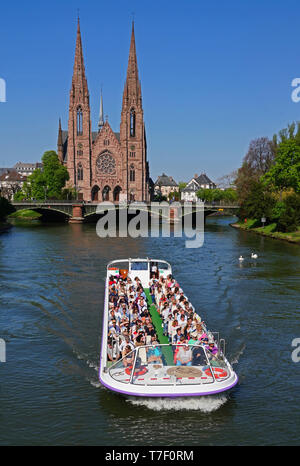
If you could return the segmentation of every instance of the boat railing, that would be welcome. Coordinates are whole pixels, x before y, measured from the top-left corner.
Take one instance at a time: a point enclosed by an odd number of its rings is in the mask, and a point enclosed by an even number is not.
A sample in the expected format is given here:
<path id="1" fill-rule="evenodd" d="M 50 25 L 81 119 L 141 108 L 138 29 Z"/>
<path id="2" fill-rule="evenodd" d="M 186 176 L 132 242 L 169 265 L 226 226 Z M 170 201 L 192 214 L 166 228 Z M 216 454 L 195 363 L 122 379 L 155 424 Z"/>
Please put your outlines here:
<path id="1" fill-rule="evenodd" d="M 231 368 L 228 362 L 221 352 L 216 355 L 212 355 L 207 352 L 204 345 L 186 345 L 158 344 L 156 345 L 145 345 L 136 347 L 122 358 L 111 365 L 108 370 L 110 376 L 117 382 L 130 384 L 147 385 L 175 385 L 207 384 L 224 381 L 231 376 Z M 180 361 L 183 351 L 180 355 L 180 348 L 184 348 L 191 359 L 187 364 Z"/>
<path id="2" fill-rule="evenodd" d="M 219 350 L 223 353 L 224 356 L 225 354 L 226 343 L 224 338 L 221 338 L 219 341 L 218 348 L 219 346 Z"/>

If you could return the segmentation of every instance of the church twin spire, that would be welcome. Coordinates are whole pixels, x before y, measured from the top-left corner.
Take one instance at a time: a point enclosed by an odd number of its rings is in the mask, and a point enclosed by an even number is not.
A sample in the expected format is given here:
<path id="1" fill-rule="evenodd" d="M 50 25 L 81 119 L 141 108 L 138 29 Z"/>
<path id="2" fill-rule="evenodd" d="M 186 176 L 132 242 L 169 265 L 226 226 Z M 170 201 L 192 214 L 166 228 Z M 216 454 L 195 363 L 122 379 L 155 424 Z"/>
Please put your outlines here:
<path id="1" fill-rule="evenodd" d="M 142 107 L 141 85 L 139 80 L 135 40 L 134 26 L 134 22 L 132 22 L 132 29 L 128 63 L 126 80 L 123 95 L 123 111 L 129 106 L 133 106 Z M 73 97 L 73 101 L 77 101 L 79 103 L 89 102 L 89 95 L 84 63 L 82 43 L 79 16 L 78 18 L 76 43 L 71 92 Z M 98 131 L 100 131 L 104 124 L 103 103 L 102 89 L 101 88 L 100 101 L 100 109 L 98 125 Z"/>
<path id="2" fill-rule="evenodd" d="M 73 72 L 71 93 L 73 94 L 73 98 L 79 101 L 85 101 L 85 99 L 89 99 L 89 95 L 86 76 L 85 75 L 85 70 L 83 54 L 82 42 L 81 38 L 80 25 L 79 17 L 78 16 L 77 32 L 74 63 Z"/>
<path id="3" fill-rule="evenodd" d="M 126 81 L 123 94 L 123 108 L 133 105 L 142 106 L 141 98 L 142 100 L 141 91 L 141 85 L 139 80 L 138 71 L 136 50 L 135 39 L 134 26 L 134 22 L 132 22 L 132 29 L 130 46 L 127 73 Z"/>

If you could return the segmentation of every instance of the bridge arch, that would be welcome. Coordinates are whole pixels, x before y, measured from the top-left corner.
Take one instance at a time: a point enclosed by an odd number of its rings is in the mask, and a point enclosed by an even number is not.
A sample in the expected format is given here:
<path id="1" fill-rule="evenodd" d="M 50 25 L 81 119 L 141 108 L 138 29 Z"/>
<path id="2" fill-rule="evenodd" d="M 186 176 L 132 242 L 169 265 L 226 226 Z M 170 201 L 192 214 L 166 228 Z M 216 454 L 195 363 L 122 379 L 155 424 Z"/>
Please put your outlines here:
<path id="1" fill-rule="evenodd" d="M 68 221 L 72 216 L 72 207 L 70 204 L 63 209 L 58 206 L 54 206 L 50 204 L 48 205 L 42 205 L 44 206 L 39 205 L 33 206 L 35 205 L 22 206 L 18 206 L 14 205 L 16 211 L 20 211 L 31 210 L 39 213 L 43 216 L 39 218 L 42 221 Z"/>

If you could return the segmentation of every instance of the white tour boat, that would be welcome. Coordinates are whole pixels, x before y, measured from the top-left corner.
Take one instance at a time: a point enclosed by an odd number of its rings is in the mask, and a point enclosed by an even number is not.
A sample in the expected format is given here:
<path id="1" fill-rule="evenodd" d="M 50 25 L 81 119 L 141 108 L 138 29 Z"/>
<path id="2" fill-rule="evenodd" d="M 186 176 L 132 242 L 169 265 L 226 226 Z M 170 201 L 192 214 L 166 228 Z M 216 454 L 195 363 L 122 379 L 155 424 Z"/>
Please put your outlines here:
<path id="1" fill-rule="evenodd" d="M 125 395 L 148 397 L 178 397 L 212 395 L 229 390 L 237 384 L 238 378 L 225 356 L 225 340 L 219 338 L 219 334 L 209 331 L 191 304 L 189 310 L 193 309 L 195 322 L 199 321 L 204 335 L 202 339 L 191 337 L 175 345 L 157 309 L 155 298 L 151 284 L 156 283 L 163 277 L 169 284 L 171 292 L 181 293 L 184 297 L 183 289 L 174 280 L 170 264 L 164 260 L 142 259 L 137 259 L 116 260 L 109 263 L 107 267 L 105 290 L 103 325 L 99 375 L 100 382 L 109 389 Z M 140 283 L 139 295 L 143 296 L 150 314 L 156 338 L 147 334 L 146 341 L 127 350 L 125 355 L 120 351 L 127 345 L 121 343 L 125 341 L 124 332 L 118 326 L 118 320 L 113 329 L 111 311 L 115 307 L 114 299 L 127 304 L 123 307 L 128 319 L 127 330 L 139 317 L 128 315 L 127 299 L 135 301 L 137 296 L 125 294 L 130 288 L 130 283 Z M 110 292 L 117 289 L 120 284 L 124 293 Z M 115 282 L 119 285 L 110 286 Z M 133 329 L 137 331 L 137 325 Z"/>

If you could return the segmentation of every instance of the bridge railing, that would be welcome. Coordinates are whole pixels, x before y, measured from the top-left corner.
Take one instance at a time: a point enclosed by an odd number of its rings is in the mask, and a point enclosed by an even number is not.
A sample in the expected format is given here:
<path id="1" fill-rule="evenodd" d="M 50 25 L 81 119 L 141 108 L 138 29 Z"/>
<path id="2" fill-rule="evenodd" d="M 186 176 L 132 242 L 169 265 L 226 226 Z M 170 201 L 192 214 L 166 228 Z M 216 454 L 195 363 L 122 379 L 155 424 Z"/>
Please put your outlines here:
<path id="1" fill-rule="evenodd" d="M 12 205 L 38 205 L 42 206 L 49 205 L 64 205 L 78 204 L 88 206 L 88 205 L 93 206 L 103 203 L 100 201 L 94 201 L 72 200 L 55 200 L 51 199 L 51 200 L 45 199 L 47 200 L 32 200 L 12 201 Z M 213 209 L 222 208 L 239 208 L 239 204 L 235 202 L 221 201 L 206 202 L 202 203 L 203 202 L 182 201 L 178 201 L 182 206 L 186 205 L 190 205 L 196 207 L 199 205 L 204 205 L 205 208 L 215 208 Z M 139 204 L 139 202 L 127 202 L 109 201 L 116 205 L 124 205 L 124 204 L 129 206 L 133 204 Z M 151 201 L 149 202 L 140 202 L 143 204 L 151 205 Z M 171 200 L 168 205 L 172 206 L 174 204 Z"/>
<path id="2" fill-rule="evenodd" d="M 57 205 L 68 204 L 66 205 L 75 204 L 82 204 L 86 203 L 84 201 L 68 200 L 43 200 L 45 201 L 37 200 L 23 200 L 21 201 L 12 201 L 13 206 L 14 205 Z"/>

